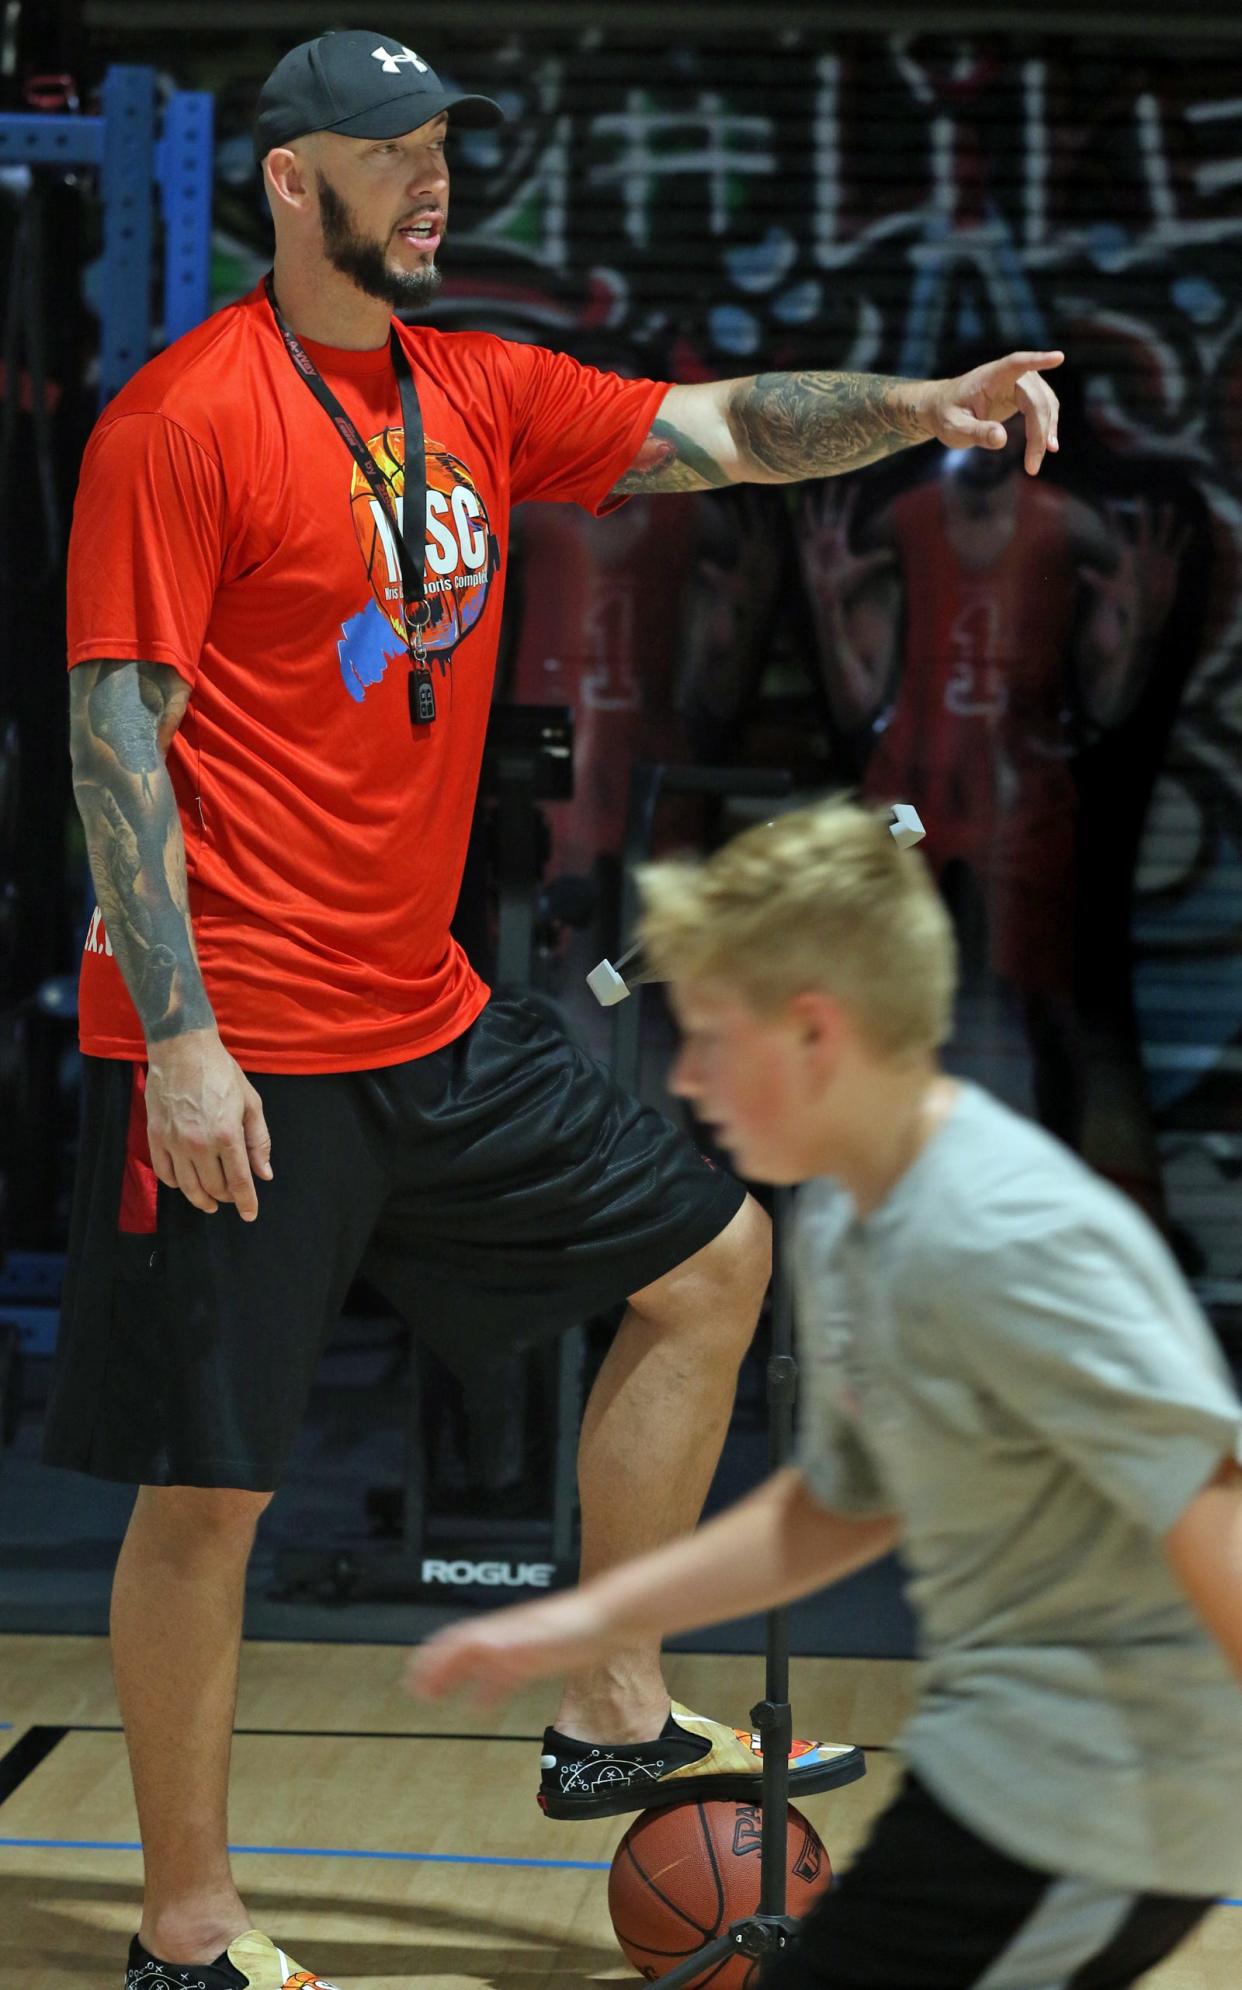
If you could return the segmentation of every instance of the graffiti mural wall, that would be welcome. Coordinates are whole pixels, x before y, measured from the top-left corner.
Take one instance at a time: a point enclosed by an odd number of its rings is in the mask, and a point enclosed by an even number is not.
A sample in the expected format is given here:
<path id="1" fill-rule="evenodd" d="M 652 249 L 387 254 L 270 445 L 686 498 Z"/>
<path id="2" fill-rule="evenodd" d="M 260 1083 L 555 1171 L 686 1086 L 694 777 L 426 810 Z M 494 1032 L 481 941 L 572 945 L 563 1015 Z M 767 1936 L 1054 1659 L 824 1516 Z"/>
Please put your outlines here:
<path id="1" fill-rule="evenodd" d="M 716 44 L 705 30 L 657 44 L 588 29 L 559 39 L 515 27 L 493 46 L 425 51 L 454 79 L 502 98 L 510 125 L 455 140 L 453 204 L 437 318 L 561 346 L 594 363 L 680 380 L 790 366 L 943 374 L 1012 347 L 1064 348 L 1062 454 L 1035 486 L 1012 453 L 976 462 L 929 447 L 817 489 L 637 502 L 601 526 L 530 508 L 511 603 L 507 695 L 575 702 L 580 720 L 579 798 L 554 825 L 554 865 L 575 872 L 616 843 L 633 754 L 787 762 L 807 784 L 849 783 L 925 807 L 931 857 L 959 925 L 967 971 L 956 1057 L 1043 1118 L 1157 1214 L 1223 1327 L 1242 1322 L 1242 292 L 1242 103 L 1236 50 L 1178 43 L 1152 54 L 1107 39 L 822 37 L 791 31 Z M 253 44 L 246 88 L 229 51 L 219 171 L 218 289 L 233 295 L 265 267 L 266 247 L 244 131 L 252 88 L 278 50 Z M 224 81 L 224 59 L 201 52 L 202 82 Z"/>

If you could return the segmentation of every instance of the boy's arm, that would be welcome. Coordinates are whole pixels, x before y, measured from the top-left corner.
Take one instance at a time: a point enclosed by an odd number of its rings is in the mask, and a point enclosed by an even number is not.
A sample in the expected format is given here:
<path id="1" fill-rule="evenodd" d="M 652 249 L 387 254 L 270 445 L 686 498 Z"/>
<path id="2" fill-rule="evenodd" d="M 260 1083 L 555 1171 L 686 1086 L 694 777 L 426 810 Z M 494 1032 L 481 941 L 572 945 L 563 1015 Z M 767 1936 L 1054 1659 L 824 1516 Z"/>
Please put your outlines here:
<path id="1" fill-rule="evenodd" d="M 900 1529 L 895 1515 L 856 1516 L 819 1506 L 798 1469 L 786 1468 L 695 1532 L 610 1571 L 571 1592 L 453 1624 L 424 1643 L 410 1659 L 409 1690 L 430 1700 L 467 1685 L 485 1705 L 494 1703 L 526 1681 L 580 1669 L 619 1647 L 769 1609 L 831 1583 L 879 1558 L 898 1543 Z"/>
<path id="2" fill-rule="evenodd" d="M 1193 1498 L 1165 1537 L 1164 1550 L 1174 1573 L 1196 1611 L 1236 1671 L 1242 1678 L 1242 1466 L 1226 1458 L 1202 1490 Z"/>

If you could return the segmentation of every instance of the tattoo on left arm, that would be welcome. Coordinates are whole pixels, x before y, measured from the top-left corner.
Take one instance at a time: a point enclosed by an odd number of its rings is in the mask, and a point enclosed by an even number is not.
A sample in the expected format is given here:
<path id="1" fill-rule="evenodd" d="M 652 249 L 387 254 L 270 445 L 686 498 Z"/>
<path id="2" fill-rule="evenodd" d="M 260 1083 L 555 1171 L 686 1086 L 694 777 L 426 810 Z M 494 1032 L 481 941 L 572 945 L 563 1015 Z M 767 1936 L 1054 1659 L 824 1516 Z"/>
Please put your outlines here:
<path id="1" fill-rule="evenodd" d="M 918 382 L 880 375 L 822 372 L 764 373 L 738 383 L 728 403 L 729 424 L 746 474 L 773 481 L 788 481 L 832 475 L 858 468 L 927 439 L 928 431 L 916 398 Z"/>
<path id="2" fill-rule="evenodd" d="M 922 383 L 889 376 L 850 373 L 800 372 L 762 374 L 734 381 L 671 391 L 665 405 L 676 396 L 676 423 L 663 411 L 655 420 L 634 461 L 613 486 L 612 496 L 704 490 L 742 482 L 789 482 L 832 475 L 863 466 L 928 438 L 929 430 L 920 405 Z"/>
<path id="3" fill-rule="evenodd" d="M 613 494 L 664 493 L 722 487 L 732 481 L 728 471 L 697 443 L 665 418 L 657 418 L 633 462 L 613 488 Z"/>

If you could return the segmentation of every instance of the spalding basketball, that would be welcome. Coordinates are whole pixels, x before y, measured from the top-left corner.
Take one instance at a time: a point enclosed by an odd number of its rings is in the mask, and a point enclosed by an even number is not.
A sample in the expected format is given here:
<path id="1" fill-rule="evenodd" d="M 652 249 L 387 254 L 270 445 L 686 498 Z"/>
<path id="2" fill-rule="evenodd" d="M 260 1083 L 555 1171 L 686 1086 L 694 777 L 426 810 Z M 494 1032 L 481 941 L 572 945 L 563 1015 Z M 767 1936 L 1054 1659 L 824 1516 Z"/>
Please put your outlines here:
<path id="1" fill-rule="evenodd" d="M 761 1876 L 761 1809 L 754 1805 L 719 1802 L 687 1803 L 641 1813 L 621 1840 L 611 1866 L 608 1895 L 612 1924 L 623 1953 L 646 1980 L 654 1981 L 682 1963 L 700 1947 L 758 1908 Z M 831 1884 L 831 1868 L 826 1850 L 810 1822 L 790 1805 L 786 1822 L 787 1914 L 800 1918 Z M 758 1980 L 759 1963 L 739 1954 L 710 1966 L 693 1982 L 719 1990 L 746 1990 Z"/>

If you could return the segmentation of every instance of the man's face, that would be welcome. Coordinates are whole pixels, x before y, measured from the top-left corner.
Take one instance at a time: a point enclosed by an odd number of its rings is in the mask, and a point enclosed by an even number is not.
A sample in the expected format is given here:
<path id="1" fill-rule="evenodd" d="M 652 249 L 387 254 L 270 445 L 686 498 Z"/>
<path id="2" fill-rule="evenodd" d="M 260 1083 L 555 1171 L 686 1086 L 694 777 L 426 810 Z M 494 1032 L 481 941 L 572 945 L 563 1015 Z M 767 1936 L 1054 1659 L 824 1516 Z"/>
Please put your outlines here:
<path id="1" fill-rule="evenodd" d="M 445 147 L 448 119 L 443 114 L 417 130 L 391 140 L 357 140 L 323 133 L 315 167 L 324 254 L 330 263 L 366 293 L 396 308 L 421 306 L 433 295 L 441 280 L 434 258 L 446 228 L 449 183 Z"/>
<path id="2" fill-rule="evenodd" d="M 680 1048 L 668 1081 L 672 1094 L 688 1099 L 730 1155 L 738 1172 L 749 1179 L 787 1185 L 819 1172 L 820 1139 L 815 1106 L 822 1079 L 822 1060 L 811 1047 L 803 1020 L 794 1004 L 769 1016 L 756 1011 L 738 994 L 714 984 L 673 983 L 669 994 L 681 1031 Z"/>

